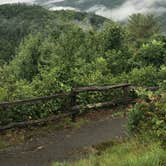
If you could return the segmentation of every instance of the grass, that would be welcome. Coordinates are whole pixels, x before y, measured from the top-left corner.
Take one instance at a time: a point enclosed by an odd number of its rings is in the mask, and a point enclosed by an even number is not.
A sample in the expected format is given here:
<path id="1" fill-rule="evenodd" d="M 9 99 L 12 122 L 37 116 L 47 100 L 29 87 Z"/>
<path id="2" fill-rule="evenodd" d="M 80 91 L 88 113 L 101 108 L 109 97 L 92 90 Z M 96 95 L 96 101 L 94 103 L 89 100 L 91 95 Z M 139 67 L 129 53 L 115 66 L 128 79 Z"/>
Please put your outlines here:
<path id="1" fill-rule="evenodd" d="M 99 155 L 95 154 L 90 155 L 88 158 L 78 161 L 71 163 L 54 163 L 53 166 L 165 166 L 166 164 L 166 151 L 160 147 L 161 146 L 157 143 L 145 144 L 138 143 L 140 142 L 133 140 L 135 141 L 131 141 L 118 144 L 108 148 Z"/>
<path id="2" fill-rule="evenodd" d="M 3 149 L 9 146 L 7 142 L 6 142 L 0 138 L 0 149 Z"/>

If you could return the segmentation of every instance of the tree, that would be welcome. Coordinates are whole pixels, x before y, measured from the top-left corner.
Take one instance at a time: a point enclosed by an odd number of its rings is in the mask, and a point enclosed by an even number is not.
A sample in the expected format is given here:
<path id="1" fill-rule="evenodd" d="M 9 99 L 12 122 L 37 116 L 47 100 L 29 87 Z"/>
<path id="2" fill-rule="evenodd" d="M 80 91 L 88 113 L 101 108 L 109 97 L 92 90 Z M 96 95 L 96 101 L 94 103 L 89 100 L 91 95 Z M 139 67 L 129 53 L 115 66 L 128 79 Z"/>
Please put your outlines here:
<path id="1" fill-rule="evenodd" d="M 141 42 L 146 39 L 148 39 L 155 34 L 159 33 L 160 31 L 160 26 L 155 17 L 153 17 L 155 16 L 150 14 L 146 15 L 138 14 L 134 14 L 130 16 L 128 22 L 128 27 L 127 25 L 130 34 L 132 38 L 133 41 L 133 39 L 139 42 Z"/>
<path id="2" fill-rule="evenodd" d="M 101 44 L 103 48 L 103 51 L 109 51 L 107 50 L 117 49 L 117 50 L 121 48 L 122 47 L 125 36 L 125 32 L 120 25 L 119 25 L 115 23 L 107 23 L 104 25 L 104 29 L 99 33 L 100 46 Z"/>
<path id="3" fill-rule="evenodd" d="M 39 60 L 40 55 L 39 48 L 41 44 L 41 40 L 42 41 L 40 33 L 39 32 L 36 36 L 30 35 L 21 43 L 16 56 L 13 60 L 9 65 L 10 67 L 10 71 L 15 75 L 17 79 L 25 79 L 29 81 L 32 81 L 33 77 L 37 74 L 38 74 Z"/>
<path id="4" fill-rule="evenodd" d="M 143 46 L 139 49 L 137 57 L 139 61 L 140 60 L 142 64 L 142 65 L 146 66 L 151 65 L 153 65 L 159 68 L 160 66 L 164 64 L 165 66 L 166 62 L 166 49 L 164 48 L 165 44 L 161 41 L 153 40 L 145 44 L 143 44 Z"/>

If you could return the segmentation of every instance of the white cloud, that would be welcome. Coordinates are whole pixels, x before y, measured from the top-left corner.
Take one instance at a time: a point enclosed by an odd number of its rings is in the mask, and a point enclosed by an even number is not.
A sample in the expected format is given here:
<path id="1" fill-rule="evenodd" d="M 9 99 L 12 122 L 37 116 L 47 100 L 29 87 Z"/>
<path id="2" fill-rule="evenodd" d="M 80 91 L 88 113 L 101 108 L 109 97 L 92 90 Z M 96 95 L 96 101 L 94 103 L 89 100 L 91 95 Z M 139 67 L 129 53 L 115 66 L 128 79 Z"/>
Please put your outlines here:
<path id="1" fill-rule="evenodd" d="M 55 3 L 65 1 L 63 0 L 50 0 L 49 3 Z"/>
<path id="2" fill-rule="evenodd" d="M 36 0 L 0 0 L 0 5 L 4 4 L 8 4 L 11 3 L 9 4 L 16 3 L 32 3 Z"/>
<path id="3" fill-rule="evenodd" d="M 53 6 L 55 7 L 51 7 L 50 10 L 71 10 L 78 11 L 80 10 L 72 7 L 66 6 L 67 7 L 57 6 Z"/>
<path id="4" fill-rule="evenodd" d="M 161 13 L 166 12 L 166 8 L 164 7 L 157 7 L 155 3 L 164 2 L 163 0 L 131 0 L 127 0 L 120 6 L 116 8 L 112 9 L 110 9 L 103 5 L 96 5 L 92 7 L 87 10 L 89 12 L 94 12 L 99 15 L 109 18 L 111 18 L 115 20 L 121 21 L 125 19 L 130 15 L 136 13 L 144 13 L 151 12 L 159 14 L 163 14 Z"/>
<path id="5" fill-rule="evenodd" d="M 27 3 L 31 4 L 41 2 L 39 1 L 36 2 L 36 0 L 0 0 L 0 5 L 5 4 L 21 3 Z M 47 4 L 45 5 L 50 4 L 61 2 L 66 0 L 48 0 L 45 2 L 41 4 Z"/>
<path id="6" fill-rule="evenodd" d="M 54 3 L 63 2 L 65 0 L 49 0 L 44 3 L 45 4 L 50 4 Z"/>

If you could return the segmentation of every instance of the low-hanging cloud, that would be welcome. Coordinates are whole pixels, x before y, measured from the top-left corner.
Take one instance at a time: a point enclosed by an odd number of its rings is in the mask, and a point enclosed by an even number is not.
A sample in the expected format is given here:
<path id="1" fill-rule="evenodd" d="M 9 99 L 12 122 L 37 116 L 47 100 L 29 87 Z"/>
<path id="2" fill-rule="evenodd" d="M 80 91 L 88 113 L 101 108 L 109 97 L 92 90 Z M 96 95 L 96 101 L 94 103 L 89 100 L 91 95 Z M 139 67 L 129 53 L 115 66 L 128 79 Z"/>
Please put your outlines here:
<path id="1" fill-rule="evenodd" d="M 42 4 L 45 4 L 43 5 L 48 4 L 52 4 L 65 1 L 66 0 L 48 0 Z"/>
<path id="2" fill-rule="evenodd" d="M 63 7 L 61 6 L 53 6 L 55 7 L 51 7 L 50 10 L 57 10 L 55 11 L 62 10 L 70 10 L 79 11 L 81 10 L 68 6 Z"/>
<path id="3" fill-rule="evenodd" d="M 34 3 L 35 0 L 0 0 L 0 5 L 4 4 L 8 4 L 8 3 L 12 4 L 13 3 L 32 3 L 30 4 Z"/>
<path id="4" fill-rule="evenodd" d="M 159 3 L 166 3 L 164 0 L 140 0 L 127 0 L 120 6 L 116 8 L 110 9 L 103 5 L 96 5 L 92 7 L 87 10 L 89 12 L 94 12 L 99 15 L 116 20 L 120 21 L 124 20 L 129 17 L 128 16 L 133 14 L 136 13 L 151 13 L 149 12 L 157 13 L 159 15 L 165 12 L 166 12 L 166 8 L 161 6 L 158 6 Z"/>
<path id="5" fill-rule="evenodd" d="M 5 4 L 21 3 L 25 3 L 32 4 L 40 2 L 40 0 L 0 0 L 0 5 Z M 47 0 L 42 4 L 48 4 L 60 2 L 65 1 L 63 0 Z"/>
<path id="6" fill-rule="evenodd" d="M 21 3 L 34 4 L 36 3 L 37 4 L 41 1 L 39 0 L 0 0 L 0 5 L 7 4 Z M 51 5 L 53 6 L 48 9 L 53 10 L 73 10 L 78 11 L 80 10 L 73 7 L 67 6 L 61 6 Z M 64 0 L 49 0 L 42 2 L 42 5 L 44 5 L 57 4 L 55 3 L 66 1 Z"/>

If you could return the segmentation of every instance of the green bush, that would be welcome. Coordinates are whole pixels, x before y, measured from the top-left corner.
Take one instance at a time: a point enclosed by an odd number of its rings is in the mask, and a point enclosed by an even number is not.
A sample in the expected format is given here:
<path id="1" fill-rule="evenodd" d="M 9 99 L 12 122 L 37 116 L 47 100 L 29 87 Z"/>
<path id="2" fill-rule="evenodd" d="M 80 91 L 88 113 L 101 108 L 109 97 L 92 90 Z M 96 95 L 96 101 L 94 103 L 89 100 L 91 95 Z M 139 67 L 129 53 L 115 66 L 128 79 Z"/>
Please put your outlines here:
<path id="1" fill-rule="evenodd" d="M 138 58 L 142 63 L 144 66 L 153 65 L 157 67 L 159 67 L 164 64 L 166 63 L 166 53 L 165 46 L 164 42 L 153 40 L 148 43 L 143 45 L 140 49 L 138 54 Z"/>
<path id="2" fill-rule="evenodd" d="M 138 103 L 131 108 L 129 112 L 128 121 L 128 128 L 130 132 L 134 134 L 139 133 L 145 133 L 153 137 L 151 138 L 155 138 L 163 142 L 163 144 L 166 140 L 166 103 L 165 105 L 166 97 L 164 96 L 159 99 L 158 98 L 158 97 L 151 99 L 152 100 L 149 99 L 150 102 L 140 101 L 142 102 Z"/>
<path id="3" fill-rule="evenodd" d="M 137 68 L 133 69 L 129 74 L 129 81 L 132 85 L 137 86 L 137 85 L 140 86 L 156 86 L 158 81 L 158 76 L 157 69 L 155 67 L 151 66 L 146 66 L 148 67 L 143 67 L 139 69 Z"/>

